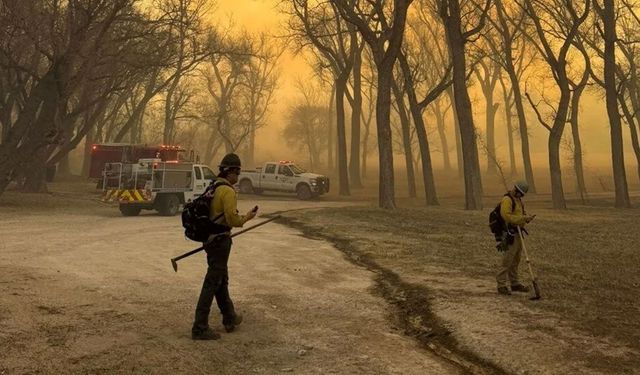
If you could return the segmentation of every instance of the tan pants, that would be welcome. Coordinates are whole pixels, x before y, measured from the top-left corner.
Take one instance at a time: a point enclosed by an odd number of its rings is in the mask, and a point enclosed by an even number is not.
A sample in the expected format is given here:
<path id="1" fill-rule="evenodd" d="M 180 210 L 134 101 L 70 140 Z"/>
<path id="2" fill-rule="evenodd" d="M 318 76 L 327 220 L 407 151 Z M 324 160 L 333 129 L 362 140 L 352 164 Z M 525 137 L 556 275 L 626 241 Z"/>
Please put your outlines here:
<path id="1" fill-rule="evenodd" d="M 515 235 L 513 244 L 509 245 L 507 251 L 501 254 L 503 255 L 501 266 L 496 278 L 498 287 L 521 284 L 518 277 L 518 268 L 520 263 L 522 248 L 522 241 L 519 235 Z"/>

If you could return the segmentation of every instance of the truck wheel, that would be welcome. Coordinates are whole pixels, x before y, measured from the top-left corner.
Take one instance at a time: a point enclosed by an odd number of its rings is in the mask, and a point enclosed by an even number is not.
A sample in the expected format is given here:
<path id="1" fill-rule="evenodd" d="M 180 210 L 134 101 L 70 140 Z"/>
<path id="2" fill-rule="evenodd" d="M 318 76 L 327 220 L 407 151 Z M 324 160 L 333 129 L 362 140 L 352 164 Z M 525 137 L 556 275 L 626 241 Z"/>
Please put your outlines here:
<path id="1" fill-rule="evenodd" d="M 297 197 L 301 200 L 307 200 L 311 199 L 312 195 L 312 193 L 308 185 L 304 184 L 300 184 L 296 189 Z"/>
<path id="2" fill-rule="evenodd" d="M 141 211 L 141 207 L 129 204 L 119 204 L 119 209 L 123 216 L 137 216 L 139 215 Z"/>
<path id="3" fill-rule="evenodd" d="M 178 211 L 179 206 L 180 202 L 177 196 L 173 194 L 169 194 L 159 197 L 160 201 L 158 203 L 157 209 L 159 213 L 163 216 L 174 216 Z"/>
<path id="4" fill-rule="evenodd" d="M 250 194 L 254 193 L 254 191 L 251 180 L 245 179 L 240 182 L 240 192 L 246 194 Z"/>

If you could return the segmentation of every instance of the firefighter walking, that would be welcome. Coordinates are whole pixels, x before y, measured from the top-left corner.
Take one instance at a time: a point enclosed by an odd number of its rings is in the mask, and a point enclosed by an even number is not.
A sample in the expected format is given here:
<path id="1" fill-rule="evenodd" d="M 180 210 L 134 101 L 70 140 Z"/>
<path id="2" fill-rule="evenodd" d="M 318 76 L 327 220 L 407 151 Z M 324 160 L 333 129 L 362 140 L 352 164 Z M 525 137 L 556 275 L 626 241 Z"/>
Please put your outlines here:
<path id="1" fill-rule="evenodd" d="M 522 199 L 530 187 L 526 181 L 517 181 L 514 186 L 503 198 L 500 204 L 500 214 L 507 226 L 507 230 L 503 235 L 503 240 L 499 247 L 503 255 L 501 265 L 498 273 L 496 277 L 498 294 L 510 295 L 511 291 L 518 292 L 528 292 L 529 288 L 520 282 L 518 272 L 518 268 L 520 263 L 522 248 L 522 239 L 519 234 L 517 226 L 524 230 L 524 226 L 532 220 L 535 216 L 526 215 Z"/>
<path id="2" fill-rule="evenodd" d="M 241 227 L 248 221 L 255 217 L 256 211 L 250 211 L 243 215 L 239 215 L 237 209 L 237 198 L 236 193 L 232 186 L 238 181 L 238 177 L 241 171 L 241 162 L 239 157 L 232 153 L 224 156 L 219 166 L 219 173 L 215 182 L 218 186 L 215 189 L 212 197 L 210 219 L 224 213 L 217 223 L 228 226 L 229 231 L 216 235 L 211 235 L 208 241 L 204 244 L 207 257 L 208 268 L 197 304 L 192 331 L 192 340 L 212 340 L 219 339 L 220 335 L 211 329 L 209 325 L 209 316 L 212 303 L 215 296 L 217 305 L 222 315 L 222 322 L 226 332 L 232 332 L 242 321 L 242 316 L 236 313 L 233 303 L 229 295 L 228 286 L 228 269 L 227 265 L 231 249 L 232 241 L 230 237 L 230 227 Z"/>

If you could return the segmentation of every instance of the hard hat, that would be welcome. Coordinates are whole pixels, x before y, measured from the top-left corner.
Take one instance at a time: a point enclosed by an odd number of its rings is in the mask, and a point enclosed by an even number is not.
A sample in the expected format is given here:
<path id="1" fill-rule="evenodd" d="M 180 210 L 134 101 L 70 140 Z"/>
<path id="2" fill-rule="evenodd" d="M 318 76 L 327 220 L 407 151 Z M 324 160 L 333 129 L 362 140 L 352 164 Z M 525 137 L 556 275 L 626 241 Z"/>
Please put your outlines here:
<path id="1" fill-rule="evenodd" d="M 522 194 L 524 194 L 523 195 L 527 193 L 529 189 L 529 185 L 527 181 L 523 180 L 519 180 L 515 182 L 514 187 L 514 188 Z"/>
<path id="2" fill-rule="evenodd" d="M 241 163 L 240 159 L 238 155 L 234 153 L 230 153 L 226 155 L 225 155 L 222 160 L 219 166 L 219 167 L 224 168 L 239 168 L 241 167 Z"/>

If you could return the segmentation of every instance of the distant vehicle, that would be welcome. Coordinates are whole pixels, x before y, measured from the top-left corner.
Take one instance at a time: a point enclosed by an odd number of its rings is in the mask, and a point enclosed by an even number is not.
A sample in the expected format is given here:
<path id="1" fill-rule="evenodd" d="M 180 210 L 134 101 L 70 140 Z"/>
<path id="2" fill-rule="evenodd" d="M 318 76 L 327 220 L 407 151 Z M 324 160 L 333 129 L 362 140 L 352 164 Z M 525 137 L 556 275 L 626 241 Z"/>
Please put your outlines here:
<path id="1" fill-rule="evenodd" d="M 90 178 L 98 179 L 102 177 L 103 170 L 106 163 L 135 163 L 140 159 L 145 159 L 157 158 L 163 161 L 176 161 L 181 160 L 181 154 L 186 151 L 179 146 L 171 145 L 153 145 L 139 144 L 117 143 L 106 143 L 104 144 L 96 144 L 92 145 L 89 175 Z"/>
<path id="2" fill-rule="evenodd" d="M 330 182 L 328 177 L 322 175 L 307 172 L 290 161 L 281 161 L 277 162 L 268 162 L 254 171 L 248 170 L 243 170 L 239 179 L 239 189 L 241 193 L 254 193 L 259 194 L 265 191 L 274 191 L 296 193 L 297 197 L 302 200 L 307 200 L 329 192 Z"/>
<path id="3" fill-rule="evenodd" d="M 125 216 L 136 216 L 143 210 L 157 210 L 161 215 L 172 216 L 176 214 L 180 207 L 203 193 L 211 181 L 215 178 L 215 174 L 208 166 L 191 162 L 163 161 L 157 158 L 141 159 L 136 163 L 106 163 L 103 172 L 103 202 L 118 202 L 121 213 Z"/>

